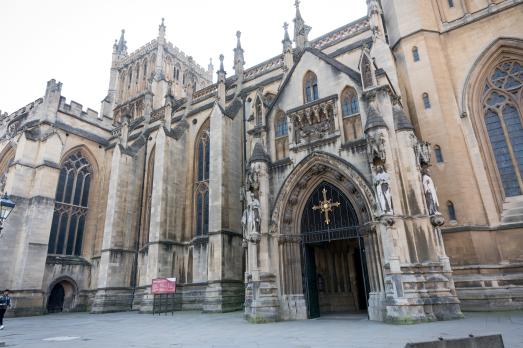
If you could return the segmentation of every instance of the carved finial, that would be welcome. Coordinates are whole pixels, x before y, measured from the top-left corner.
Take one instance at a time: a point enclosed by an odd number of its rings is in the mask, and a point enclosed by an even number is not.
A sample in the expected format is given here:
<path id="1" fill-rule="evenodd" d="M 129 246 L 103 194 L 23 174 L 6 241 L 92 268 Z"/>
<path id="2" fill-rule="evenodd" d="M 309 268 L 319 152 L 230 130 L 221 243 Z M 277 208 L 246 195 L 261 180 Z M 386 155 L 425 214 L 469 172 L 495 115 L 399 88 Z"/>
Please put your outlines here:
<path id="1" fill-rule="evenodd" d="M 284 31 L 284 38 L 282 41 L 283 47 L 283 51 L 285 52 L 290 49 L 292 48 L 292 42 L 289 35 L 288 30 L 289 25 L 286 21 L 283 25 Z"/>
<path id="2" fill-rule="evenodd" d="M 161 19 L 161 24 L 159 26 L 159 36 L 160 38 L 164 38 L 165 37 L 166 27 L 164 23 L 164 18 Z"/>
<path id="3" fill-rule="evenodd" d="M 295 6 L 298 10 L 299 8 L 300 1 L 298 0 L 296 0 L 294 6 L 295 4 Z"/>
<path id="4" fill-rule="evenodd" d="M 121 35 L 119 40 L 117 44 L 115 40 L 116 50 L 116 52 L 119 54 L 125 54 L 127 53 L 127 49 L 125 37 L 125 31 L 123 28 L 121 31 Z"/>
<path id="5" fill-rule="evenodd" d="M 233 67 L 237 76 L 239 77 L 243 75 L 243 66 L 245 65 L 244 56 L 244 51 L 241 46 L 241 42 L 240 40 L 241 36 L 241 32 L 237 30 L 236 34 L 237 40 L 237 45 L 235 49 L 234 50 L 234 67 Z"/>
<path id="6" fill-rule="evenodd" d="M 309 46 L 308 37 L 311 27 L 305 24 L 305 22 L 302 17 L 300 11 L 299 7 L 300 1 L 296 0 L 295 3 L 296 10 L 296 14 L 294 20 L 294 40 L 296 43 L 297 50 L 301 50 Z"/>
<path id="7" fill-rule="evenodd" d="M 220 72 L 224 72 L 225 71 L 224 68 L 224 63 L 223 65 L 224 59 L 224 55 L 222 54 L 221 53 L 219 57 L 220 63 Z"/>

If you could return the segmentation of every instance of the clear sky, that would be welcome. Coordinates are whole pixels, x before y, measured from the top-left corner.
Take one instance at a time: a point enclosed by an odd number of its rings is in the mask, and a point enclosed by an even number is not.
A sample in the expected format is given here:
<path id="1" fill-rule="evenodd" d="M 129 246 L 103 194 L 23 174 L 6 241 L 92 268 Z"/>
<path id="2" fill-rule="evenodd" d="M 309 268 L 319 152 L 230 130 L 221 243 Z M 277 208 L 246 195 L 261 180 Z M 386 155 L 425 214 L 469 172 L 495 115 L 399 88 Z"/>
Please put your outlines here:
<path id="1" fill-rule="evenodd" d="M 0 0 L 0 111 L 11 113 L 44 95 L 46 82 L 53 78 L 63 83 L 62 95 L 98 111 L 101 100 L 106 96 L 113 42 L 119 37 L 121 29 L 125 29 L 129 53 L 157 37 L 161 17 L 165 18 L 167 40 L 195 59 L 197 63 L 206 68 L 212 56 L 216 71 L 219 53 L 225 54 L 225 68 L 230 75 L 233 70 L 233 49 L 236 44 L 236 30 L 242 31 L 242 45 L 245 51 L 246 67 L 252 66 L 281 52 L 282 26 L 285 21 L 290 22 L 290 31 L 292 39 L 292 21 L 295 11 L 294 0 L 194 0 L 190 1 L 166 0 Z M 300 8 L 306 23 L 313 28 L 308 38 L 314 38 L 365 15 L 366 11 L 366 0 L 302 0 Z"/>

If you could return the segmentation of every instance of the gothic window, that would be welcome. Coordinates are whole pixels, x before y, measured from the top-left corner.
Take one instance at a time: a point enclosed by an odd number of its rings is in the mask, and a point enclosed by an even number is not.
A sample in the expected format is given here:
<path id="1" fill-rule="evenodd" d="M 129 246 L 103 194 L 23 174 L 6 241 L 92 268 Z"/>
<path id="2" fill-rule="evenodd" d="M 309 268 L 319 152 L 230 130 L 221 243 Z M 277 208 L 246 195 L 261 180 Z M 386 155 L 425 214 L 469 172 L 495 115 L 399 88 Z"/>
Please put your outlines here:
<path id="1" fill-rule="evenodd" d="M 304 81 L 304 89 L 305 103 L 308 103 L 313 101 L 319 99 L 318 88 L 318 84 L 316 75 L 312 72 L 310 71 L 306 73 Z"/>
<path id="2" fill-rule="evenodd" d="M 442 151 L 439 145 L 435 145 L 434 148 L 436 160 L 437 163 L 443 163 L 444 161 Z"/>
<path id="3" fill-rule="evenodd" d="M 276 138 L 280 137 L 287 136 L 288 132 L 288 126 L 287 119 L 286 115 L 282 112 L 277 117 L 276 121 L 275 134 Z"/>
<path id="4" fill-rule="evenodd" d="M 131 87 L 131 83 L 133 74 L 132 73 L 132 69 L 129 69 L 128 84 L 128 89 L 132 88 Z"/>
<path id="5" fill-rule="evenodd" d="M 523 136 L 522 115 L 523 103 L 522 99 L 523 87 L 523 62 L 516 60 L 508 60 L 500 63 L 490 73 L 483 89 L 484 122 L 491 149 L 494 156 L 498 173 L 506 196 L 514 196 L 522 194 L 523 186 L 522 180 L 523 174 Z"/>
<path id="6" fill-rule="evenodd" d="M 454 6 L 454 1 L 452 0 L 448 0 L 448 6 L 451 8 L 455 7 Z"/>
<path id="7" fill-rule="evenodd" d="M 255 108 L 255 118 L 256 126 L 261 126 L 263 123 L 263 113 L 262 104 L 260 98 L 258 98 L 256 99 Z"/>
<path id="8" fill-rule="evenodd" d="M 92 178 L 92 167 L 79 149 L 73 153 L 63 162 L 59 176 L 55 199 L 55 205 L 48 247 L 48 254 L 69 255 L 74 255 L 78 256 L 81 254 L 84 231 L 88 209 L 88 202 L 89 194 Z"/>
<path id="9" fill-rule="evenodd" d="M 12 164 L 14 160 L 15 152 L 14 148 L 10 147 L 8 151 L 5 154 L 0 162 L 0 194 L 5 192 L 5 188 L 7 180 L 7 176 L 10 165 Z"/>
<path id="10" fill-rule="evenodd" d="M 342 114 L 343 116 L 347 116 L 354 115 L 359 113 L 359 106 L 358 97 L 356 92 L 354 89 L 347 87 L 342 93 L 341 101 L 342 105 Z"/>
<path id="11" fill-rule="evenodd" d="M 147 60 L 144 61 L 143 76 L 143 80 L 146 81 L 147 77 Z"/>
<path id="12" fill-rule="evenodd" d="M 424 108 L 426 109 L 430 109 L 431 107 L 430 99 L 428 93 L 423 93 L 422 97 L 423 101 Z"/>
<path id="13" fill-rule="evenodd" d="M 449 201 L 447 203 L 447 208 L 448 212 L 449 220 L 453 221 L 457 221 L 455 208 L 453 202 Z"/>
<path id="14" fill-rule="evenodd" d="M 419 51 L 417 47 L 415 45 L 412 49 L 412 53 L 414 62 L 418 62 L 420 60 Z"/>
<path id="15" fill-rule="evenodd" d="M 196 172 L 194 198 L 195 206 L 195 236 L 204 236 L 208 234 L 209 228 L 209 176 L 210 154 L 209 124 L 207 121 L 202 127 L 196 141 Z"/>
<path id="16" fill-rule="evenodd" d="M 137 65 L 136 72 L 135 84 L 138 84 L 139 82 L 140 67 L 141 66 Z"/>

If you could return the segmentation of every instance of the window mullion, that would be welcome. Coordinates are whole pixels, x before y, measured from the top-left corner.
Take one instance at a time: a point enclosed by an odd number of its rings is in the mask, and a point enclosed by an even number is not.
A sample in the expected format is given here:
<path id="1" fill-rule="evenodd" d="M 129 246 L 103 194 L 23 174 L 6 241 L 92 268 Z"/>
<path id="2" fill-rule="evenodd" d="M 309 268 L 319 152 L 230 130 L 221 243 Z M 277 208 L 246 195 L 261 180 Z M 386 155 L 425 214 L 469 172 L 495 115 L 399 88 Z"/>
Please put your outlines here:
<path id="1" fill-rule="evenodd" d="M 500 125 L 501 125 L 507 146 L 511 159 L 512 164 L 520 187 L 521 192 L 523 192 L 523 180 L 521 176 L 517 159 L 515 155 L 510 136 L 507 128 L 505 123 L 505 119 L 502 111 L 507 105 L 506 103 L 495 110 L 500 120 Z"/>

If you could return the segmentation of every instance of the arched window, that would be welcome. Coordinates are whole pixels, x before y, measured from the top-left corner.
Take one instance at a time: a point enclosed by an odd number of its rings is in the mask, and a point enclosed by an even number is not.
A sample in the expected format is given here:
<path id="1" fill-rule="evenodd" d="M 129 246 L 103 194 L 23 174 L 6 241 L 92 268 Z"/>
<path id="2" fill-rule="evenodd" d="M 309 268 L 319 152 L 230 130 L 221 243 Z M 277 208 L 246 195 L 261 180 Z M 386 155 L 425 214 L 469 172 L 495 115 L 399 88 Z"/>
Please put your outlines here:
<path id="1" fill-rule="evenodd" d="M 147 64 L 147 60 L 144 61 L 143 76 L 143 81 L 146 81 L 147 77 L 147 69 L 148 65 Z"/>
<path id="2" fill-rule="evenodd" d="M 279 113 L 276 119 L 275 130 L 275 136 L 276 138 L 283 137 L 288 135 L 288 127 L 287 118 L 285 114 L 286 113 L 280 112 L 282 113 Z"/>
<path id="3" fill-rule="evenodd" d="M 448 0 L 448 6 L 451 8 L 455 7 L 454 6 L 454 1 L 452 0 Z"/>
<path id="4" fill-rule="evenodd" d="M 139 78 L 140 74 L 139 76 L 140 72 L 140 66 L 141 65 L 137 64 L 136 73 L 135 84 L 138 84 L 140 79 Z"/>
<path id="5" fill-rule="evenodd" d="M 128 84 L 128 89 L 130 89 L 131 88 L 132 76 L 133 78 L 132 67 L 130 70 L 129 68 Z"/>
<path id="6" fill-rule="evenodd" d="M 312 72 L 310 71 L 306 73 L 304 80 L 304 95 L 305 103 L 308 103 L 313 101 L 319 99 L 318 88 L 318 84 L 316 75 Z"/>
<path id="7" fill-rule="evenodd" d="M 491 71 L 486 80 L 483 90 L 484 123 L 499 176 L 506 196 L 512 196 L 521 195 L 523 191 L 523 131 L 522 120 L 523 100 L 521 96 L 523 92 L 523 61 L 510 59 L 501 62 Z"/>
<path id="8" fill-rule="evenodd" d="M 348 116 L 352 115 L 360 113 L 359 112 L 359 106 L 358 97 L 356 92 L 353 88 L 347 87 L 342 93 L 341 99 L 342 107 L 342 115 L 344 116 Z"/>
<path id="9" fill-rule="evenodd" d="M 261 126 L 263 123 L 263 113 L 262 104 L 260 98 L 257 98 L 255 104 L 255 120 L 256 126 Z"/>
<path id="10" fill-rule="evenodd" d="M 209 176 L 210 154 L 209 122 L 207 121 L 202 127 L 196 141 L 196 170 L 194 195 L 195 209 L 195 236 L 203 236 L 208 235 L 209 229 Z"/>
<path id="11" fill-rule="evenodd" d="M 7 176 L 9 168 L 13 162 L 14 161 L 15 151 L 13 147 L 9 147 L 9 149 L 5 153 L 3 157 L 0 162 L 0 194 L 6 193 L 5 192 L 5 188 L 7 181 Z"/>
<path id="12" fill-rule="evenodd" d="M 453 202 L 449 201 L 447 203 L 447 208 L 448 212 L 449 220 L 453 221 L 457 221 L 455 208 Z"/>
<path id="13" fill-rule="evenodd" d="M 434 148 L 436 160 L 437 163 L 443 163 L 444 161 L 442 151 L 439 145 L 435 145 Z"/>
<path id="14" fill-rule="evenodd" d="M 88 202 L 89 194 L 92 178 L 92 166 L 79 149 L 66 158 L 61 167 L 55 199 L 55 205 L 48 247 L 48 254 L 69 255 L 81 255 L 84 231 L 88 209 Z"/>
<path id="15" fill-rule="evenodd" d="M 423 93 L 422 97 L 425 110 L 426 109 L 430 109 L 431 107 L 430 99 L 428 93 Z"/>
<path id="16" fill-rule="evenodd" d="M 418 62 L 420 60 L 419 51 L 417 47 L 415 45 L 412 49 L 412 53 L 414 62 Z"/>

